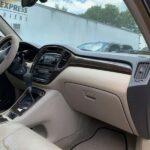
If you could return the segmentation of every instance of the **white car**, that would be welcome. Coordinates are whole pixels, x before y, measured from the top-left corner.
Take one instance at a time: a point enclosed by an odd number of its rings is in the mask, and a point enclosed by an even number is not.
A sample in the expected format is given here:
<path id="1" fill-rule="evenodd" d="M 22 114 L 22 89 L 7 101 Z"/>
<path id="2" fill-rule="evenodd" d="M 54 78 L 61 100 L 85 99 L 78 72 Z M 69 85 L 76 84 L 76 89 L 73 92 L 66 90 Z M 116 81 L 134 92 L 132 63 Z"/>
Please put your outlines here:
<path id="1" fill-rule="evenodd" d="M 82 44 L 79 46 L 77 47 L 80 49 L 84 51 L 99 52 L 119 52 L 117 53 L 121 52 L 128 53 L 132 51 L 134 51 L 132 46 L 128 45 L 123 45 L 114 43 L 102 42 L 98 42 L 92 43 L 92 42 L 90 43 L 86 43 Z"/>

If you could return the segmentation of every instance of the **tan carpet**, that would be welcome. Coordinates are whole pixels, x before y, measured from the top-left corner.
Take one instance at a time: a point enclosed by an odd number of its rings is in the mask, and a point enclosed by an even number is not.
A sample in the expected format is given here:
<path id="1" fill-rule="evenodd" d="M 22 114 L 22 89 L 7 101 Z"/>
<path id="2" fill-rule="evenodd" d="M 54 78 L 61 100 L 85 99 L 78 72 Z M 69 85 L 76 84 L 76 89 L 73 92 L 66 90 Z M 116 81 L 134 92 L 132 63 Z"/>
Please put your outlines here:
<path id="1" fill-rule="evenodd" d="M 126 150 L 125 139 L 123 135 L 114 131 L 109 130 L 105 129 L 102 129 L 98 130 L 96 134 L 92 138 L 87 141 L 83 142 L 75 147 L 73 150 Z"/>

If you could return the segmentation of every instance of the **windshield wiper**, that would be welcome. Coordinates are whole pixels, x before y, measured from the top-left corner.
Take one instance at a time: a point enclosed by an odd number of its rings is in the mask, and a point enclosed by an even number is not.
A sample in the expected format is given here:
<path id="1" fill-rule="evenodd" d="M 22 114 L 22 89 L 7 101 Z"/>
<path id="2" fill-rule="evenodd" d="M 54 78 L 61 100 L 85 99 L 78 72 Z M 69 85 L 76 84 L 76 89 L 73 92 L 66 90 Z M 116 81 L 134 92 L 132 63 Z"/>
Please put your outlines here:
<path id="1" fill-rule="evenodd" d="M 87 49 L 82 48 L 78 48 L 81 50 L 86 51 L 92 51 Z"/>
<path id="2" fill-rule="evenodd" d="M 131 51 L 128 53 L 133 54 L 141 54 L 150 55 L 150 51 Z"/>
<path id="3" fill-rule="evenodd" d="M 116 51 L 116 53 L 121 53 L 134 54 L 141 54 L 150 55 L 150 51 L 142 51 L 134 50 L 126 51 L 128 50 L 124 50 L 120 51 Z"/>

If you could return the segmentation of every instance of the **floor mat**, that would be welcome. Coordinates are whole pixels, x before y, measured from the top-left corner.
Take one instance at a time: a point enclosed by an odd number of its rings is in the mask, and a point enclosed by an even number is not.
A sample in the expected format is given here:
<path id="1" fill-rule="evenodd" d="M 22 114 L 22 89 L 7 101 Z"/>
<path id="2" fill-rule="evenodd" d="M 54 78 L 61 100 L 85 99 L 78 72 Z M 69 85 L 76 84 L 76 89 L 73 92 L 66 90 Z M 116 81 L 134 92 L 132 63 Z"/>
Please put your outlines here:
<path id="1" fill-rule="evenodd" d="M 57 146 L 64 150 L 72 150 L 75 146 L 84 141 L 88 141 L 86 140 L 88 139 L 94 135 L 95 135 L 96 131 L 98 131 L 99 128 L 109 127 L 111 126 L 109 126 L 104 123 L 91 118 L 88 118 L 87 120 L 83 122 L 81 127 L 75 132 L 71 135 L 70 135 L 67 137 L 61 139 L 55 143 Z"/>
<path id="2" fill-rule="evenodd" d="M 88 140 L 84 141 L 81 143 L 77 145 L 72 149 L 74 150 L 126 150 L 126 144 L 125 137 L 121 134 L 117 132 L 111 130 L 105 129 L 99 129 L 93 137 L 92 137 Z"/>

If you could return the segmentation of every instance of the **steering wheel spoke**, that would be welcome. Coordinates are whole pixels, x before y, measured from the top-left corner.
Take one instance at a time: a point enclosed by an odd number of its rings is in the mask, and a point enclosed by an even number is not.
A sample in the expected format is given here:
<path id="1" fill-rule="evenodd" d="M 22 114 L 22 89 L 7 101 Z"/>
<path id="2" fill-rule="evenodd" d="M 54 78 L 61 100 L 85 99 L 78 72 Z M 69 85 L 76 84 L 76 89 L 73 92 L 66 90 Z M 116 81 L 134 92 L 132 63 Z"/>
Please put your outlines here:
<path id="1" fill-rule="evenodd" d="M 0 41 L 0 74 L 1 74 L 10 66 L 14 59 L 17 53 L 19 46 L 19 41 L 17 37 L 13 35 L 9 35 L 7 36 Z"/>
<path id="2" fill-rule="evenodd" d="M 5 57 L 8 53 L 11 48 L 11 46 L 8 46 L 8 47 L 4 49 L 0 49 L 0 64 L 2 62 Z"/>

